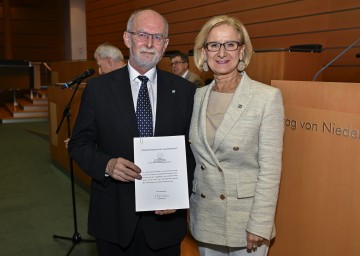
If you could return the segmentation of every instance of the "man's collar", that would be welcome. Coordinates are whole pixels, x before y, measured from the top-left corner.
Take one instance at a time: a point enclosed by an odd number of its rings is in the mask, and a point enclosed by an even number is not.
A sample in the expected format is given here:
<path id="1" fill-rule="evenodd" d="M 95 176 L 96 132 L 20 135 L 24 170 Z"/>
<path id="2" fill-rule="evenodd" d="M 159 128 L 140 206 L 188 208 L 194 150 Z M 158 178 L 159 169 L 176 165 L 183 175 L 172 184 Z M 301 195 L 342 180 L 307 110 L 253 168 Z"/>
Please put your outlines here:
<path id="1" fill-rule="evenodd" d="M 189 71 L 188 69 L 182 76 L 184 78 L 185 78 Z"/>
<path id="2" fill-rule="evenodd" d="M 129 71 L 130 81 L 134 81 L 139 75 L 142 75 L 131 66 L 130 62 L 129 61 L 127 66 Z M 152 84 L 153 83 L 154 83 L 156 76 L 156 66 L 145 73 L 144 76 L 147 76 Z"/>

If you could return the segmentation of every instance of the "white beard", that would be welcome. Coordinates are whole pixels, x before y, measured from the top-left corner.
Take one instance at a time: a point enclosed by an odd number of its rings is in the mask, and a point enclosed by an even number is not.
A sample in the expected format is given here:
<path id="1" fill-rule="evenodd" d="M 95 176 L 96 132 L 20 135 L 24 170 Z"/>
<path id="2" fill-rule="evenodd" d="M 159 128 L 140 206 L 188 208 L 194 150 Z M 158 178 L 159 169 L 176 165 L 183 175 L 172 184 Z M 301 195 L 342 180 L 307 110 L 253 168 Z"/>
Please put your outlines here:
<path id="1" fill-rule="evenodd" d="M 138 54 L 134 53 L 132 46 L 132 41 L 130 47 L 130 52 L 136 65 L 143 69 L 147 69 L 148 70 L 156 66 L 161 59 L 162 55 L 153 48 L 151 48 L 143 47 L 138 50 Z M 148 53 L 153 54 L 153 56 L 150 60 L 141 58 L 142 53 Z"/>

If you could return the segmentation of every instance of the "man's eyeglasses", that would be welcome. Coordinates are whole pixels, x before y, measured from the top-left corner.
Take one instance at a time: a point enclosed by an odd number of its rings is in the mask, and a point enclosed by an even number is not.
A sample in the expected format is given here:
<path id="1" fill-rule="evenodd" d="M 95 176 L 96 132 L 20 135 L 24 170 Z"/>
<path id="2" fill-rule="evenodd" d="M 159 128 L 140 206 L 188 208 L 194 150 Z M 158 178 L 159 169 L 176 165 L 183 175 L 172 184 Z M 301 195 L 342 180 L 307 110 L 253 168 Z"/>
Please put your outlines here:
<path id="1" fill-rule="evenodd" d="M 241 43 L 237 41 L 229 41 L 224 43 L 214 42 L 208 42 L 204 44 L 204 48 L 211 52 L 215 52 L 220 50 L 221 46 L 224 46 L 224 49 L 228 51 L 234 51 L 238 49 Z"/>
<path id="2" fill-rule="evenodd" d="M 151 35 L 152 40 L 153 38 L 154 43 L 160 44 L 163 43 L 166 38 L 163 34 L 152 34 L 145 32 L 138 32 L 126 31 L 129 33 L 133 35 L 137 36 L 137 40 L 140 42 L 146 42 Z"/>
<path id="3" fill-rule="evenodd" d="M 185 62 L 176 61 L 171 63 L 170 62 L 170 66 L 179 65 L 177 64 L 183 63 L 187 63 Z"/>

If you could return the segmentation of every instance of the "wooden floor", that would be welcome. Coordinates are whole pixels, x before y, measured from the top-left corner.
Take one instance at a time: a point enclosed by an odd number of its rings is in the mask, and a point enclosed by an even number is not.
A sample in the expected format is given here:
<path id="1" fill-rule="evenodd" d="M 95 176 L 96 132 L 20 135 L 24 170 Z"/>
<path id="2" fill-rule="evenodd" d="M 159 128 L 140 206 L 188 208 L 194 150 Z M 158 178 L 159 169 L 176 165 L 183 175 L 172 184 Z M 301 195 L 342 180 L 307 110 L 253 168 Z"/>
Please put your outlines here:
<path id="1" fill-rule="evenodd" d="M 189 231 L 188 231 L 181 245 L 181 256 L 197 256 L 199 255 L 198 250 L 197 243 L 191 235 Z"/>

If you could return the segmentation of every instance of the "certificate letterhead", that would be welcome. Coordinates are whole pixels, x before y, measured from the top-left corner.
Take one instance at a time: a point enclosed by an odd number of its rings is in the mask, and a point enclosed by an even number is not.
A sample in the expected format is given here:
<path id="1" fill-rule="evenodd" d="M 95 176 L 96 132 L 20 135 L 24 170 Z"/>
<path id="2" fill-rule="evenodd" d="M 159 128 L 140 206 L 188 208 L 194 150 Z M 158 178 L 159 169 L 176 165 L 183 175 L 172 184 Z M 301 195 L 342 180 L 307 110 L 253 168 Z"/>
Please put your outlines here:
<path id="1" fill-rule="evenodd" d="M 173 209 L 180 209 L 189 208 L 187 169 L 186 161 L 185 138 L 182 134 L 181 136 L 151 137 L 134 138 L 134 163 L 141 168 L 142 180 L 135 180 L 136 212 L 147 211 Z"/>

